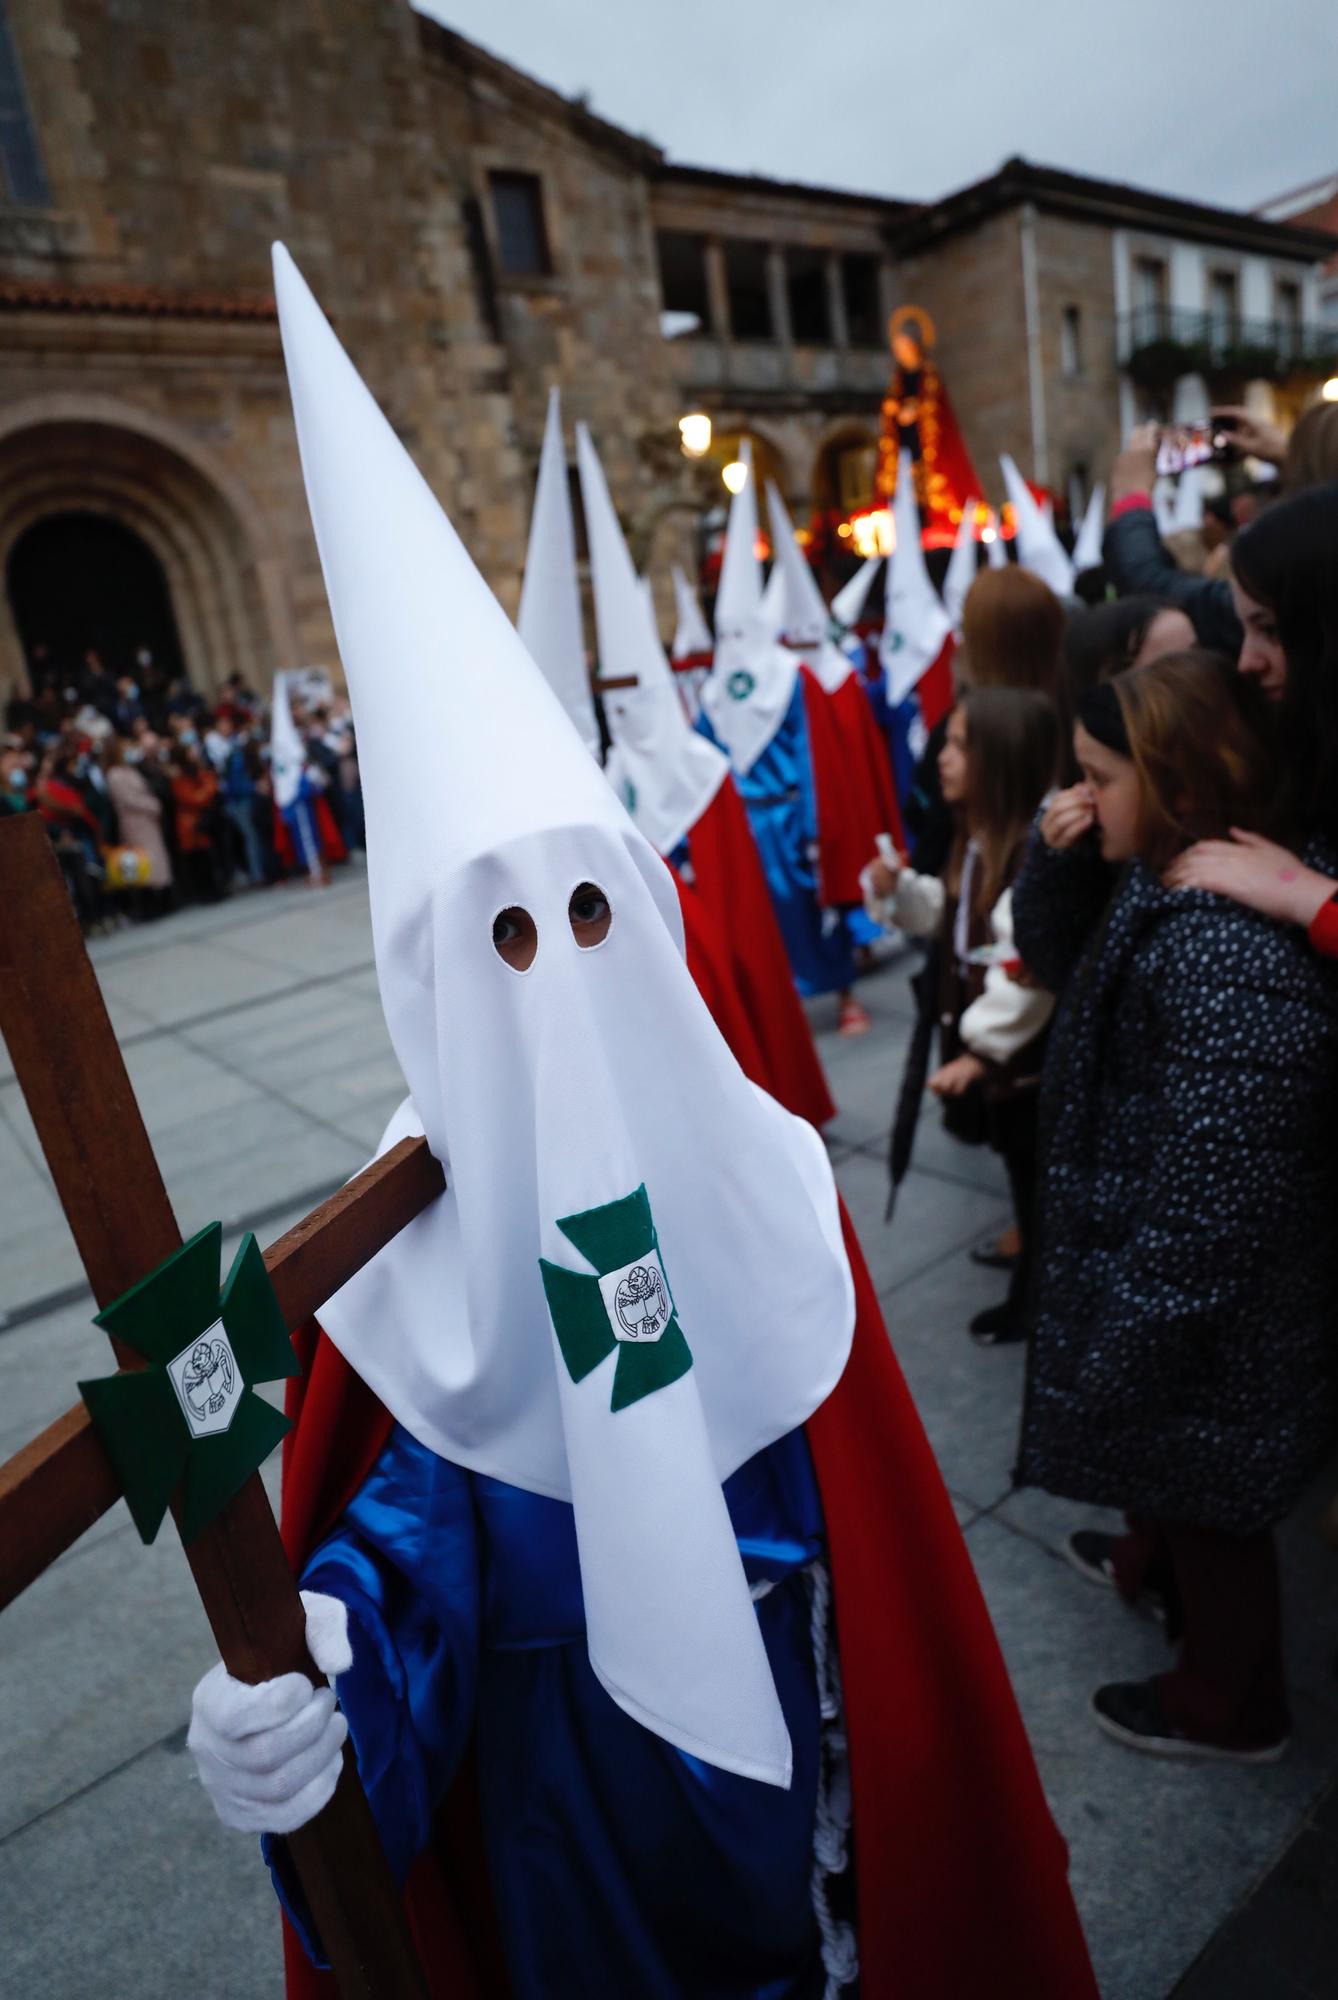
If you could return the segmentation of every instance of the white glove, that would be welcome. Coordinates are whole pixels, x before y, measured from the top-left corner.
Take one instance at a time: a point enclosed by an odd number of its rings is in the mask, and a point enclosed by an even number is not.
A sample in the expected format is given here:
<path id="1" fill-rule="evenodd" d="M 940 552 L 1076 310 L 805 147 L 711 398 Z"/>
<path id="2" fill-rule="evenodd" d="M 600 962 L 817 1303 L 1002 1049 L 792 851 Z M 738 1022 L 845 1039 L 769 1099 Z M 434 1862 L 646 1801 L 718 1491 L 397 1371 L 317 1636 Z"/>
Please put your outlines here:
<path id="1" fill-rule="evenodd" d="M 244 1832 L 286 1834 L 304 1825 L 321 1811 L 336 1787 L 348 1728 L 330 1685 L 314 1686 L 304 1674 L 293 1672 L 253 1686 L 234 1679 L 220 1661 L 201 1679 L 194 1692 L 187 1742 L 220 1819 L 227 1825 Z M 308 1651 L 321 1672 L 332 1677 L 347 1671 L 352 1663 L 346 1606 L 335 1597 L 303 1591 Z"/>

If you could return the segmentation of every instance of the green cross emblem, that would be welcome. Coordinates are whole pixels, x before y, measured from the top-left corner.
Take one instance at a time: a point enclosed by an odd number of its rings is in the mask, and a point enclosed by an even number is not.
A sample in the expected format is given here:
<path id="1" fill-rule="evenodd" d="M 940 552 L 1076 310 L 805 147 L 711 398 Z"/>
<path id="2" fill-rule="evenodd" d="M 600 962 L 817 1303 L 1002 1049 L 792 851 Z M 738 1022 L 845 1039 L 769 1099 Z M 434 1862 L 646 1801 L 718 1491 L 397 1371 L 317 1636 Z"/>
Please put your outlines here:
<path id="1" fill-rule="evenodd" d="M 572 1380 L 579 1383 L 616 1349 L 619 1355 L 612 1383 L 611 1410 L 617 1412 L 684 1375 L 692 1367 L 692 1356 L 681 1331 L 663 1267 L 644 1183 L 632 1194 L 603 1206 L 559 1219 L 557 1226 L 598 1273 L 591 1277 L 540 1258 L 540 1272 L 558 1344 Z"/>
<path id="2" fill-rule="evenodd" d="M 145 1368 L 78 1384 L 101 1442 L 115 1468 L 141 1539 L 151 1543 L 184 1472 L 181 1540 L 189 1544 L 241 1487 L 290 1428 L 289 1420 L 255 1392 L 254 1386 L 301 1372 L 254 1234 L 245 1236 L 220 1293 L 221 1222 L 209 1225 L 95 1317 L 95 1322 L 144 1359 Z"/>
<path id="3" fill-rule="evenodd" d="M 753 692 L 756 685 L 755 677 L 745 669 L 737 669 L 729 675 L 726 684 L 727 693 L 731 699 L 742 702 Z"/>

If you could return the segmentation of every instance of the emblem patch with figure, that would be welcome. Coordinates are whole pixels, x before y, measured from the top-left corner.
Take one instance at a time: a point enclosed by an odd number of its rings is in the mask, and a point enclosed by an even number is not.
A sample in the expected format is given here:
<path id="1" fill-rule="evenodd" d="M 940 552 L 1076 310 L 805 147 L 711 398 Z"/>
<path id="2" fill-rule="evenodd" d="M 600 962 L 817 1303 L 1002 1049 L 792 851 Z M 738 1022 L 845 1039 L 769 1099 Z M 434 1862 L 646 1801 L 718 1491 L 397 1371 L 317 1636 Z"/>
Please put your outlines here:
<path id="1" fill-rule="evenodd" d="M 682 1332 L 662 1261 L 644 1183 L 631 1194 L 594 1209 L 558 1219 L 557 1228 L 586 1260 L 594 1275 L 540 1258 L 540 1272 L 557 1342 L 571 1380 L 578 1384 L 616 1352 L 609 1409 L 615 1414 L 675 1381 L 692 1369 L 692 1356 Z"/>
<path id="2" fill-rule="evenodd" d="M 652 1255 L 648 1260 L 634 1264 L 621 1273 L 609 1274 L 601 1279 L 600 1287 L 607 1308 L 611 1290 L 615 1339 L 631 1341 L 657 1341 L 669 1321 L 670 1309 L 665 1282 L 656 1257 Z"/>
<path id="3" fill-rule="evenodd" d="M 244 1386 L 221 1318 L 167 1364 L 167 1371 L 194 1436 L 219 1435 L 229 1428 Z"/>
<path id="4" fill-rule="evenodd" d="M 726 684 L 726 691 L 731 699 L 741 702 L 747 699 L 756 687 L 755 677 L 748 670 L 740 668 L 729 674 Z"/>

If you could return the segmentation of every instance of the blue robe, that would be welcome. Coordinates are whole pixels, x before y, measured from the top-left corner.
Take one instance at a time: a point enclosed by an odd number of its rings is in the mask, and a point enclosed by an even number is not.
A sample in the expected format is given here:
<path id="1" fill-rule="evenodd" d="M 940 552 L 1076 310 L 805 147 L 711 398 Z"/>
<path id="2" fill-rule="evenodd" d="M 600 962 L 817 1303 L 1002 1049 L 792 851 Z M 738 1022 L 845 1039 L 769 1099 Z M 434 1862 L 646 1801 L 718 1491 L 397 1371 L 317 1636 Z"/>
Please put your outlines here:
<path id="1" fill-rule="evenodd" d="M 825 1547 L 821 1503 L 805 1437 L 796 1431 L 747 1462 L 723 1488 L 750 1582 L 775 1584 L 756 1608 L 793 1745 L 794 1779 L 788 1792 L 723 1772 L 673 1748 L 625 1715 L 604 1691 L 588 1662 L 573 1509 L 443 1461 L 397 1426 L 366 1483 L 304 1571 L 302 1586 L 340 1597 L 349 1607 L 354 1666 L 337 1684 L 364 1785 L 391 1864 L 401 1880 L 423 1845 L 470 1736 L 475 1731 L 485 1851 L 514 2000 L 594 2000 L 802 2000 L 822 1978 L 811 1892 L 820 1727 L 807 1586 L 799 1574 Z M 320 1955 L 281 1843 L 264 1843 L 281 1897 L 314 1957 Z"/>
<path id="2" fill-rule="evenodd" d="M 816 862 L 810 858 L 818 838 L 818 821 L 801 678 L 797 673 L 791 700 L 775 736 L 744 775 L 735 772 L 735 782 L 748 813 L 798 991 L 806 997 L 850 987 L 856 975 L 851 928 L 844 912 L 823 909 L 818 900 Z M 704 710 L 694 726 L 722 749 Z"/>

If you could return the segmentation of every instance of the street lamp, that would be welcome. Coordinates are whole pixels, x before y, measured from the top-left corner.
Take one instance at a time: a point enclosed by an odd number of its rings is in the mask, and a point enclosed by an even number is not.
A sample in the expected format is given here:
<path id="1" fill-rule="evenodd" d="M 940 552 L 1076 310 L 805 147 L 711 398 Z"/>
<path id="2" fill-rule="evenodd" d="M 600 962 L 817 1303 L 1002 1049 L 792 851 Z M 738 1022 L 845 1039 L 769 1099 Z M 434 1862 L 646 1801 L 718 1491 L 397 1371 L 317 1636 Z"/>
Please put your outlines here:
<path id="1" fill-rule="evenodd" d="M 1338 403 L 1338 374 L 1324 381 L 1321 392 L 1322 399 L 1327 402 Z"/>
<path id="2" fill-rule="evenodd" d="M 721 477 L 726 487 L 732 495 L 736 495 L 742 491 L 747 481 L 748 469 L 742 460 L 729 461 L 722 469 Z"/>
<path id="3" fill-rule="evenodd" d="M 687 413 L 678 420 L 682 452 L 688 457 L 700 458 L 709 451 L 712 440 L 712 421 L 709 414 L 699 411 Z"/>

